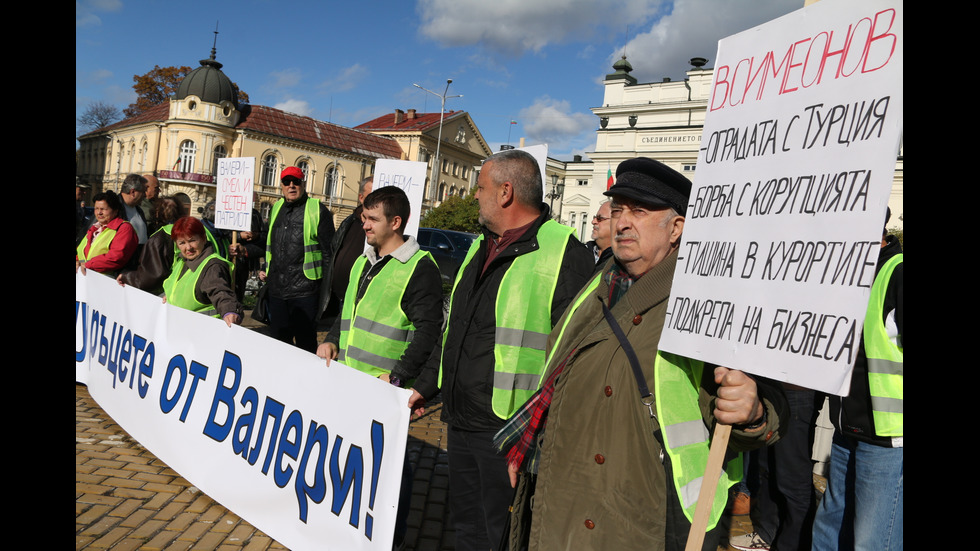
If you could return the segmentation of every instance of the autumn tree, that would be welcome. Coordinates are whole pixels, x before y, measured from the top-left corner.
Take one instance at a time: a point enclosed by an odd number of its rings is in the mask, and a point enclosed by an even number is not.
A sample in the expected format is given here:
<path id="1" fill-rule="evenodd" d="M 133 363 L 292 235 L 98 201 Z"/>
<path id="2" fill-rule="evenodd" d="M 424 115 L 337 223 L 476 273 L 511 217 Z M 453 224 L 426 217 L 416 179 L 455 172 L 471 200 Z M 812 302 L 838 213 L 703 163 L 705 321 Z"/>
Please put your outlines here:
<path id="1" fill-rule="evenodd" d="M 172 66 L 160 68 L 157 64 L 152 70 L 142 75 L 134 75 L 134 90 L 137 94 L 137 101 L 126 108 L 123 112 L 127 118 L 138 115 L 151 107 L 167 100 L 175 94 L 182 80 L 193 70 L 187 66 L 176 67 Z M 248 94 L 240 90 L 237 84 L 232 83 L 237 93 L 239 104 L 245 104 L 249 102 Z"/>
<path id="2" fill-rule="evenodd" d="M 430 210 L 420 219 L 420 226 L 442 229 L 475 233 L 480 233 L 479 214 L 479 205 L 472 190 L 466 197 L 450 196 L 437 207 Z"/>
<path id="3" fill-rule="evenodd" d="M 115 106 L 102 101 L 95 101 L 90 103 L 76 120 L 78 126 L 84 131 L 90 131 L 105 127 L 119 120 L 122 115 L 119 109 Z"/>

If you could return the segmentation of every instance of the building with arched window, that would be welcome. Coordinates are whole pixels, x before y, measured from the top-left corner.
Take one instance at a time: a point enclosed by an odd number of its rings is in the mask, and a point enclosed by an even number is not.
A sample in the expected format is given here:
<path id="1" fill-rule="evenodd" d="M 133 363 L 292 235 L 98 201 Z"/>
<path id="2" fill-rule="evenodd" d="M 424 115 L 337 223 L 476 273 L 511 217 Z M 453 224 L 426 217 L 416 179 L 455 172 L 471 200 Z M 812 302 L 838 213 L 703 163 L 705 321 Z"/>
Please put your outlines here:
<path id="1" fill-rule="evenodd" d="M 237 104 L 237 92 L 212 51 L 211 57 L 184 78 L 173 98 L 140 114 L 81 136 L 76 166 L 78 181 L 92 185 L 92 194 L 105 189 L 118 190 L 129 173 L 155 174 L 160 181 L 162 194 L 189 197 L 192 214 L 216 197 L 215 180 L 218 160 L 227 157 L 255 157 L 254 189 L 260 199 L 256 207 L 266 218 L 272 204 L 281 197 L 279 175 L 285 166 L 299 166 L 307 178 L 307 192 L 327 205 L 334 214 L 338 224 L 356 207 L 357 185 L 361 179 L 373 173 L 375 160 L 407 158 L 396 139 L 345 127 L 265 106 Z"/>

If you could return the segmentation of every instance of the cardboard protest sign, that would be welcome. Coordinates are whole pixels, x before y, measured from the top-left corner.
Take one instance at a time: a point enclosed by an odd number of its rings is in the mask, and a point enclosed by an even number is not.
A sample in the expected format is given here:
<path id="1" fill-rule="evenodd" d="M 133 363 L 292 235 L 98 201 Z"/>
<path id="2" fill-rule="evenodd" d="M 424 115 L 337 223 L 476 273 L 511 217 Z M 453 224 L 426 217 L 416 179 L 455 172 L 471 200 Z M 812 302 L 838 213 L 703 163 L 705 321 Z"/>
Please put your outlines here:
<path id="1" fill-rule="evenodd" d="M 548 193 L 548 186 L 546 168 L 547 164 L 548 148 L 548 144 L 538 144 L 536 145 L 517 148 L 530 154 L 534 157 L 538 164 L 540 170 L 542 185 L 542 196 L 546 197 Z"/>
<path id="2" fill-rule="evenodd" d="M 903 124 L 903 4 L 887 0 L 861 1 L 823 0 L 808 7 L 720 41 L 705 126 L 661 344 L 661 349 L 835 394 L 847 393 L 874 275 Z"/>
<path id="3" fill-rule="evenodd" d="M 218 160 L 216 179 L 215 228 L 239 231 L 251 231 L 251 217 L 253 206 L 253 190 L 255 157 L 243 157 L 241 158 L 223 158 Z"/>
<path id="4" fill-rule="evenodd" d="M 411 207 L 411 215 L 405 227 L 404 235 L 418 236 L 418 231 L 427 167 L 425 162 L 385 159 L 379 159 L 376 163 L 372 190 L 390 185 L 394 185 L 402 189 L 408 197 Z"/>
<path id="5" fill-rule="evenodd" d="M 127 432 L 187 480 L 289 549 L 391 550 L 410 415 L 407 404 L 410 393 L 335 362 L 329 367 L 315 355 L 238 326 L 228 327 L 220 320 L 162 303 L 160 298 L 91 271 L 76 277 L 76 314 L 75 325 L 76 381 L 86 384 L 93 398 Z"/>

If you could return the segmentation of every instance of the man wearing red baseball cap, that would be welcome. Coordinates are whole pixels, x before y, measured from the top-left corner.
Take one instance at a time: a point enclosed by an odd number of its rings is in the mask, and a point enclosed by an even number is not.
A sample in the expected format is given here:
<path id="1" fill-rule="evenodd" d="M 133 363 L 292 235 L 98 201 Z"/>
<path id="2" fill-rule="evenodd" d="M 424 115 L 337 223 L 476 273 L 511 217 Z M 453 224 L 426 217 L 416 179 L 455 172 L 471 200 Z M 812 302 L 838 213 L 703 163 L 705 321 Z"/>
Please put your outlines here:
<path id="1" fill-rule="evenodd" d="M 268 283 L 268 306 L 271 333 L 274 338 L 314 353 L 317 347 L 316 324 L 321 313 L 319 296 L 324 268 L 332 261 L 330 245 L 334 232 L 333 215 L 323 204 L 307 195 L 305 188 L 305 175 L 299 167 L 289 166 L 281 172 L 283 198 L 273 205 L 270 215 L 266 252 L 266 270 L 260 273 L 260 278 Z"/>

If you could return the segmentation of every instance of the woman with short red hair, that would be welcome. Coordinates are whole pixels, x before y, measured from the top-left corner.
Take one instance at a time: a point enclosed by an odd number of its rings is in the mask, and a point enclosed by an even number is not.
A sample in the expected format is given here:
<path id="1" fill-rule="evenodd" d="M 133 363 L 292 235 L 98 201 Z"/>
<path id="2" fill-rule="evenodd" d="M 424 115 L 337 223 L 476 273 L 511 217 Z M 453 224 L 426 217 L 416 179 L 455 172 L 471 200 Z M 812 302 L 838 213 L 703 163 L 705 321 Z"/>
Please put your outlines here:
<path id="1" fill-rule="evenodd" d="M 181 255 L 176 260 L 171 274 L 163 283 L 165 299 L 170 304 L 223 319 L 229 327 L 234 323 L 242 323 L 243 309 L 230 286 L 231 276 L 230 263 L 217 254 L 206 237 L 205 228 L 200 220 L 190 217 L 182 217 L 175 222 L 171 231 L 171 236 Z"/>

